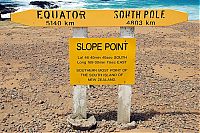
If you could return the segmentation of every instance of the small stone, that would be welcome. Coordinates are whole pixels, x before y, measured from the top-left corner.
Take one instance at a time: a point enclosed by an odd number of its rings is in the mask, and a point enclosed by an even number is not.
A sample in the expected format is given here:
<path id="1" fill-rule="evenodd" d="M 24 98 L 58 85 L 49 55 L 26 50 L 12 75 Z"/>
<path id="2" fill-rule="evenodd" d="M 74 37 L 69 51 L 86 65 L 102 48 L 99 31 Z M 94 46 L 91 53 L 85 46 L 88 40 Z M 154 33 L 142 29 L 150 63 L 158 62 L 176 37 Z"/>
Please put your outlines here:
<path id="1" fill-rule="evenodd" d="M 0 104 L 0 109 L 4 109 L 4 105 L 2 104 Z"/>
<path id="2" fill-rule="evenodd" d="M 134 121 L 130 122 L 132 123 L 122 124 L 122 126 L 120 128 L 123 130 L 127 130 L 136 128 L 136 122 Z"/>
<path id="3" fill-rule="evenodd" d="M 67 128 L 71 128 L 71 127 L 68 123 Z"/>
<path id="4" fill-rule="evenodd" d="M 69 115 L 67 121 L 68 119 L 68 121 L 72 126 L 74 129 L 79 130 L 83 130 L 81 131 L 85 130 L 89 130 L 95 126 L 96 126 L 97 123 L 95 118 L 96 117 L 92 116 L 87 119 L 86 119 L 81 118 L 81 116 L 77 116 L 73 114 L 71 115 Z"/>
<path id="5" fill-rule="evenodd" d="M 104 119 L 102 119 L 102 122 L 106 122 L 106 120 Z"/>
<path id="6" fill-rule="evenodd" d="M 115 132 L 119 132 L 121 130 L 117 128 L 116 127 Z"/>
<path id="7" fill-rule="evenodd" d="M 116 128 L 112 127 L 114 128 L 110 128 L 109 131 L 110 132 L 114 132 Z"/>
<path id="8" fill-rule="evenodd" d="M 42 100 L 38 100 L 40 101 L 37 103 L 41 104 L 46 103 Z"/>

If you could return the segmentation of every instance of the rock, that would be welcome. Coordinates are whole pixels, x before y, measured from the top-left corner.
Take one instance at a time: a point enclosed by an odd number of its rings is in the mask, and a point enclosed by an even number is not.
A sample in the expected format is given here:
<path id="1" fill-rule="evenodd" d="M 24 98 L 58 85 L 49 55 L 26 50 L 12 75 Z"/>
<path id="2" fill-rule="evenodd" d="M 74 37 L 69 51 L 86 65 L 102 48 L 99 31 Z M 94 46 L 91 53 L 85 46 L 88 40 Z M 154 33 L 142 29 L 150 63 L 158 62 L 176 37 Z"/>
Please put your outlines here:
<path id="1" fill-rule="evenodd" d="M 116 128 L 115 131 L 116 132 L 120 132 L 120 129 Z"/>
<path id="2" fill-rule="evenodd" d="M 0 11 L 2 13 L 0 14 L 5 14 L 15 12 L 17 10 L 13 8 L 6 8 Z"/>
<path id="3" fill-rule="evenodd" d="M 71 128 L 71 124 L 70 126 L 68 123 L 67 128 Z"/>
<path id="4" fill-rule="evenodd" d="M 102 119 L 102 122 L 106 122 L 106 120 L 104 119 Z"/>
<path id="5" fill-rule="evenodd" d="M 10 8 L 11 6 L 12 8 L 20 6 L 18 5 L 20 4 L 13 3 L 11 4 L 7 4 L 3 5 Z"/>
<path id="6" fill-rule="evenodd" d="M 0 103 L 0 108 L 1 110 L 5 108 L 4 105 L 5 104 Z"/>
<path id="7" fill-rule="evenodd" d="M 136 128 L 136 122 L 134 121 L 130 122 L 132 123 L 122 124 L 120 127 L 120 129 L 123 130 L 127 130 Z"/>
<path id="8" fill-rule="evenodd" d="M 42 104 L 46 102 L 42 100 L 39 100 L 38 104 Z"/>
<path id="9" fill-rule="evenodd" d="M 116 128 L 115 127 L 111 127 L 109 130 L 109 132 L 114 132 Z"/>
<path id="10" fill-rule="evenodd" d="M 11 13 L 16 11 L 17 10 L 12 7 L 8 7 L 5 5 L 1 5 L 0 3 L 0 14 L 4 14 Z"/>
<path id="11" fill-rule="evenodd" d="M 28 4 L 31 5 L 35 5 L 43 9 L 52 9 L 60 7 L 54 3 L 56 2 L 41 1 L 32 1 Z"/>
<path id="12" fill-rule="evenodd" d="M 68 116 L 67 120 L 72 127 L 76 130 L 80 130 L 82 131 L 89 130 L 95 127 L 96 127 L 97 123 L 95 118 L 96 117 L 92 116 L 87 119 L 83 119 L 81 116 L 77 116 L 73 114 L 72 114 Z"/>
<path id="13" fill-rule="evenodd" d="M 0 10 L 1 10 L 5 9 L 5 6 L 0 4 Z"/>

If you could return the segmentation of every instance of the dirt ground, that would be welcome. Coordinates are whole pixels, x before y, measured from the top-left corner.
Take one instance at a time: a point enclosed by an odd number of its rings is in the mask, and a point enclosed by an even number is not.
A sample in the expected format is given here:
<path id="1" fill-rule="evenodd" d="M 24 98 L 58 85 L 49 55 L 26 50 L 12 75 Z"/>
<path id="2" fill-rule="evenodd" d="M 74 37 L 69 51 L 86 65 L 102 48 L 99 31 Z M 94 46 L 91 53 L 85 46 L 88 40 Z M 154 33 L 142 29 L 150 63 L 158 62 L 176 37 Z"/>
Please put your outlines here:
<path id="1" fill-rule="evenodd" d="M 137 125 L 136 129 L 125 131 L 120 131 L 116 122 L 117 112 L 117 85 L 96 85 L 88 89 L 87 94 L 88 115 L 94 115 L 98 121 L 97 128 L 88 132 L 170 132 L 199 133 L 200 114 L 199 109 L 199 96 L 200 92 L 199 83 L 200 72 L 199 63 L 199 50 L 200 46 L 199 41 L 199 37 L 200 30 L 199 21 L 192 21 L 167 27 L 136 27 L 135 36 L 137 40 L 136 65 L 136 84 L 132 86 L 133 94 L 132 96 L 131 121 L 136 121 Z M 73 88 L 69 84 L 68 46 L 68 38 L 72 37 L 72 30 L 69 28 L 52 28 L 30 27 L 18 25 L 8 21 L 0 22 L 0 132 L 51 132 L 75 132 L 67 122 L 67 115 L 72 113 L 72 108 Z M 119 37 L 119 27 L 113 27 L 111 28 L 89 28 L 89 37 Z"/>

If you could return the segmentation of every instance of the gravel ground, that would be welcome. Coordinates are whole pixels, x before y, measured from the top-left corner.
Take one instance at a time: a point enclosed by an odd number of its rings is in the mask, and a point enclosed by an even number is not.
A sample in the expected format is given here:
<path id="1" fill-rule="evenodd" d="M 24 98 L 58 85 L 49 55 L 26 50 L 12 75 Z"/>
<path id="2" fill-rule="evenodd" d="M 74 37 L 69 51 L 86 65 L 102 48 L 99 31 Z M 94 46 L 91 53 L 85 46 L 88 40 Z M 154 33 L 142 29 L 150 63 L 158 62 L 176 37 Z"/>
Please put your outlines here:
<path id="1" fill-rule="evenodd" d="M 0 132 L 45 132 L 49 131 L 58 132 L 75 132 L 67 122 L 67 116 L 72 113 L 72 94 L 73 90 L 69 83 L 68 47 L 68 43 L 67 39 L 71 37 L 72 33 L 71 28 L 41 28 L 27 27 L 14 24 L 10 22 L 0 22 L 0 118 Z M 132 103 L 132 111 L 131 120 L 136 121 L 137 125 L 136 129 L 129 130 L 132 132 L 136 130 L 145 129 L 145 131 L 198 133 L 200 120 L 199 103 L 199 96 L 200 92 L 199 85 L 199 26 L 199 21 L 193 21 L 167 27 L 136 27 L 137 48 L 136 69 L 136 84 L 132 86 L 133 90 Z M 112 85 L 108 86 L 102 85 L 91 86 L 87 91 L 88 101 L 88 115 L 94 115 L 97 120 L 97 128 L 87 132 L 109 132 L 120 131 L 119 125 L 116 121 L 117 112 L 117 85 Z M 119 37 L 119 28 L 89 28 L 89 37 Z"/>

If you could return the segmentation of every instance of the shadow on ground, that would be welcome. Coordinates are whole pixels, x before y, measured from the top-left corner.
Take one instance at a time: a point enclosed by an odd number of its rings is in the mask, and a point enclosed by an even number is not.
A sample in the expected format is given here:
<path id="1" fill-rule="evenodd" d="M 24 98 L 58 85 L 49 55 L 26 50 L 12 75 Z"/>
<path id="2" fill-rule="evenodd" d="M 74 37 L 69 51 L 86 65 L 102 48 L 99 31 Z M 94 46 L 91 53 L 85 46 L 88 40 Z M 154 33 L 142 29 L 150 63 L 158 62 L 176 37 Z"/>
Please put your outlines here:
<path id="1" fill-rule="evenodd" d="M 186 115 L 184 114 L 188 115 L 192 114 L 196 115 L 200 115 L 200 113 L 198 112 L 179 112 L 181 111 L 173 112 L 160 112 L 152 110 L 150 111 L 149 111 L 142 113 L 132 113 L 131 116 L 131 121 L 146 121 L 157 115 L 168 115 L 166 114 L 175 115 Z M 107 121 L 108 121 L 112 120 L 117 121 L 117 111 L 111 111 L 109 112 L 97 114 L 88 114 L 88 116 L 94 115 L 97 121 L 102 121 L 103 119 Z"/>

